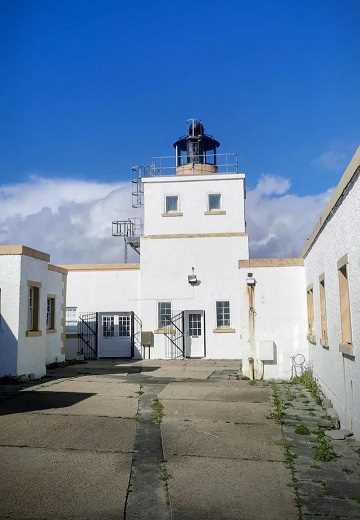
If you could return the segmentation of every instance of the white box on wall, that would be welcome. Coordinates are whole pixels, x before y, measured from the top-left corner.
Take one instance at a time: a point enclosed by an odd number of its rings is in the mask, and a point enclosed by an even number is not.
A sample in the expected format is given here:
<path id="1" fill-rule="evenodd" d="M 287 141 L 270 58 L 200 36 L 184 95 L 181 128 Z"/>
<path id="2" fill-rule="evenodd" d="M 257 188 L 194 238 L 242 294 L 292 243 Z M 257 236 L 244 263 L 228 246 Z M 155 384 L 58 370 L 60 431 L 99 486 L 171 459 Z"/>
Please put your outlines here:
<path id="1" fill-rule="evenodd" d="M 274 357 L 275 345 L 273 340 L 260 340 L 258 344 L 259 359 L 263 361 L 274 361 Z"/>

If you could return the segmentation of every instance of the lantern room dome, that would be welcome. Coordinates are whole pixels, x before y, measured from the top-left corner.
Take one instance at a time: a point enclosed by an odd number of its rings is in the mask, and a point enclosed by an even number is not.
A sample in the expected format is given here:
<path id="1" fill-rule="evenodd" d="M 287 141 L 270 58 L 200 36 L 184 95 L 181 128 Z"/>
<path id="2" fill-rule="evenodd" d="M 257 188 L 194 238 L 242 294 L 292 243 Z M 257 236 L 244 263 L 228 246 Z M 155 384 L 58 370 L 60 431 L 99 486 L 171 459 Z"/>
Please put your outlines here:
<path id="1" fill-rule="evenodd" d="M 208 165 L 212 166 L 212 171 L 216 171 L 216 149 L 220 146 L 220 142 L 215 139 L 211 136 L 206 134 L 202 122 L 193 118 L 188 128 L 188 134 L 180 138 L 173 145 L 176 151 L 176 162 L 177 168 L 181 168 L 187 165 Z"/>

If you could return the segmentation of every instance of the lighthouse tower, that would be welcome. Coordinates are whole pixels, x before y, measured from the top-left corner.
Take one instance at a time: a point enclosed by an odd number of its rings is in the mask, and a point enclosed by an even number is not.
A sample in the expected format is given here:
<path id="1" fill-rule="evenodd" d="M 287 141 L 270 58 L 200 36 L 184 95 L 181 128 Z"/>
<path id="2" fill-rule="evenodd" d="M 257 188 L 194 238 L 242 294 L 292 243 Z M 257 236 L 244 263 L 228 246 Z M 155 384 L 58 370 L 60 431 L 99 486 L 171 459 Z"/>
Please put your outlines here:
<path id="1" fill-rule="evenodd" d="M 230 154 L 218 154 L 219 141 L 207 134 L 201 121 L 192 120 L 185 136 L 175 141 L 175 167 L 171 175 L 169 169 L 157 170 L 156 175 L 142 179 L 144 191 L 144 233 L 141 239 L 140 307 L 144 330 L 155 331 L 155 345 L 151 356 L 155 358 L 171 358 L 182 357 L 241 358 L 242 338 L 246 335 L 247 321 L 239 318 L 247 315 L 246 298 L 242 293 L 246 284 L 240 280 L 239 260 L 245 260 L 249 258 L 244 209 L 245 189 L 245 175 L 239 172 L 236 161 L 229 162 Z"/>

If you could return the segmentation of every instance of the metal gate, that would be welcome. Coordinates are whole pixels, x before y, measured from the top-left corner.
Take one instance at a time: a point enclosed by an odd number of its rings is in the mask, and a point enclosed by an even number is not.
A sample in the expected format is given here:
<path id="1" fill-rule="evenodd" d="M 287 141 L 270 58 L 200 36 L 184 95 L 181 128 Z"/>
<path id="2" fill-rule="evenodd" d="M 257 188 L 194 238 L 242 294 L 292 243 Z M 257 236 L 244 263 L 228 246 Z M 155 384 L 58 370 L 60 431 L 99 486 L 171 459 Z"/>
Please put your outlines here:
<path id="1" fill-rule="evenodd" d="M 87 313 L 79 316 L 78 327 L 78 354 L 83 356 L 85 360 L 97 359 L 98 353 L 98 313 Z"/>
<path id="2" fill-rule="evenodd" d="M 140 358 L 142 355 L 141 334 L 142 330 L 142 322 L 139 316 L 135 312 L 131 312 L 131 320 L 132 342 L 132 357 Z"/>
<path id="3" fill-rule="evenodd" d="M 164 334 L 174 348 L 174 353 L 172 357 L 176 359 L 185 357 L 185 352 L 184 329 L 184 311 L 182 311 L 170 318 L 169 323 L 165 326 L 164 330 Z"/>

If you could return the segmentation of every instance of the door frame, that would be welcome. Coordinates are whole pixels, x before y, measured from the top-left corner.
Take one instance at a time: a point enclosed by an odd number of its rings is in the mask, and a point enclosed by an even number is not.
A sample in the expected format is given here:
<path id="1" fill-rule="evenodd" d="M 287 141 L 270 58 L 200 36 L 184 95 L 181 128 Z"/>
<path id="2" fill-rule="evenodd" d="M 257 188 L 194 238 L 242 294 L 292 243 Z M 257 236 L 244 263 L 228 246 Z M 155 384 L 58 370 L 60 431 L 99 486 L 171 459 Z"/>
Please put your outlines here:
<path id="1" fill-rule="evenodd" d="M 102 318 L 104 315 L 121 316 L 130 316 L 130 334 L 129 338 L 130 344 L 130 357 L 115 356 L 124 359 L 132 359 L 134 356 L 134 311 L 103 311 L 97 313 L 98 317 L 97 338 L 97 359 L 106 359 L 101 356 L 102 352 Z"/>
<path id="2" fill-rule="evenodd" d="M 192 359 L 188 354 L 188 349 L 191 355 L 191 347 L 189 348 L 189 339 L 190 337 L 188 333 L 189 321 L 189 314 L 200 314 L 201 316 L 202 327 L 203 347 L 203 356 L 199 357 L 199 359 L 206 358 L 206 321 L 205 319 L 206 315 L 205 310 L 198 309 L 190 310 L 184 310 L 183 313 L 184 325 L 183 329 L 184 339 L 184 358 Z"/>

